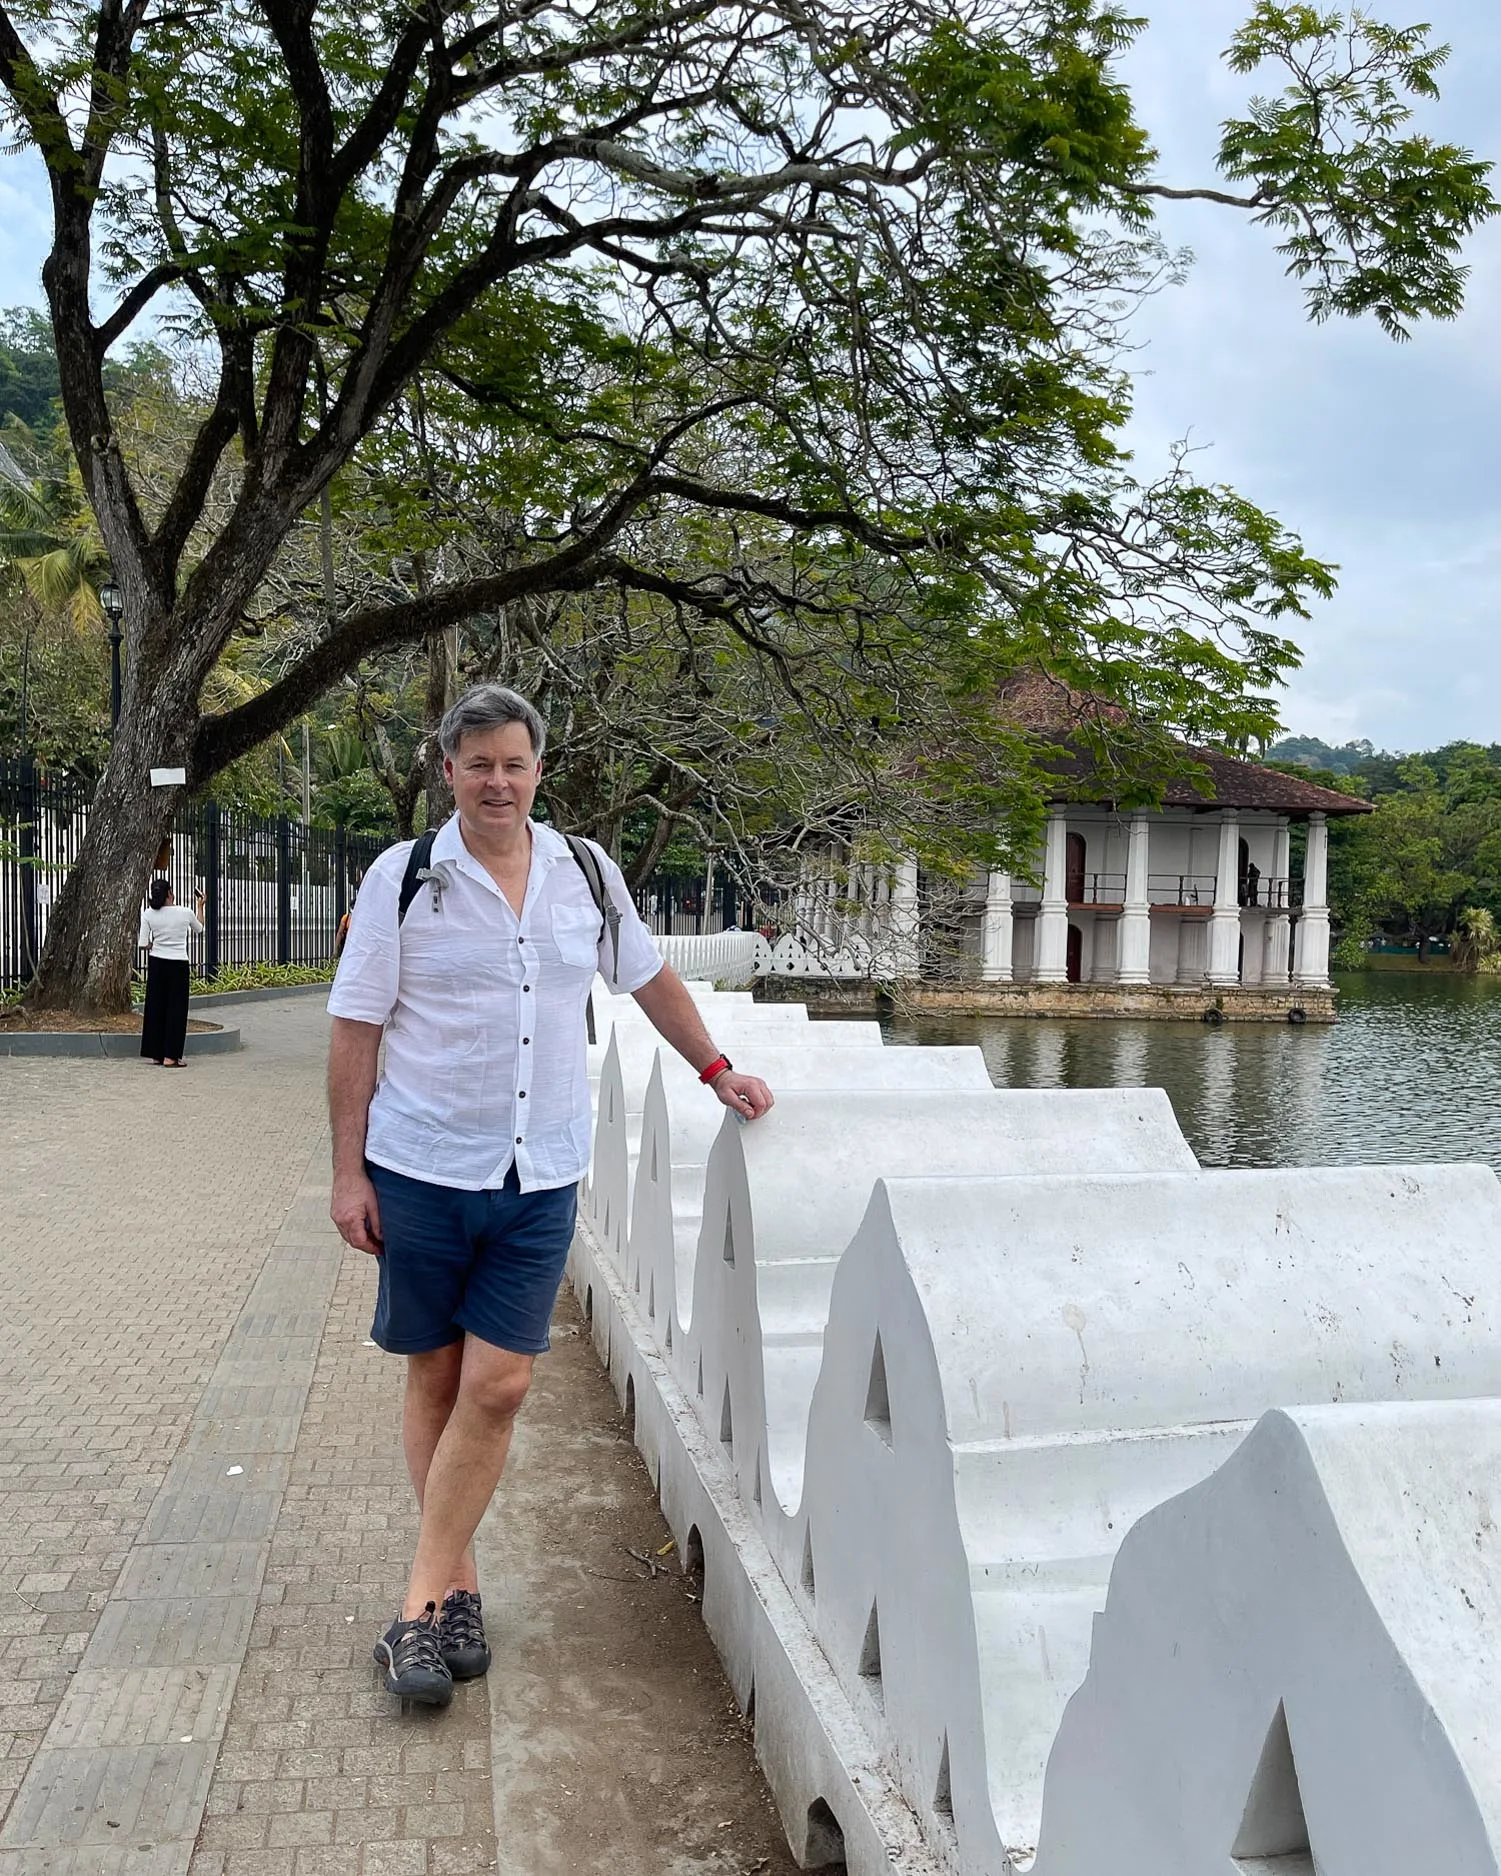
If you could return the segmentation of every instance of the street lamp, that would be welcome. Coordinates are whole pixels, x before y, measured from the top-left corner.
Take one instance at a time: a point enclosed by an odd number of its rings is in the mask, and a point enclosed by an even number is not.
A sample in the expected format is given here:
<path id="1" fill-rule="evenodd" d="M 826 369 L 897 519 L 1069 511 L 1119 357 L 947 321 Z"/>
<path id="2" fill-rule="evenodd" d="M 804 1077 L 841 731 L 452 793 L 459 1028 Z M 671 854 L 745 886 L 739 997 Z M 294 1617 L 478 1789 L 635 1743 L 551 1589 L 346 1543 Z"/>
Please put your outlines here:
<path id="1" fill-rule="evenodd" d="M 99 601 L 109 621 L 109 637 L 111 653 L 111 684 L 110 719 L 112 736 L 117 728 L 121 709 L 121 652 L 122 636 L 120 624 L 124 608 L 121 588 L 111 579 L 102 584 L 99 590 Z"/>

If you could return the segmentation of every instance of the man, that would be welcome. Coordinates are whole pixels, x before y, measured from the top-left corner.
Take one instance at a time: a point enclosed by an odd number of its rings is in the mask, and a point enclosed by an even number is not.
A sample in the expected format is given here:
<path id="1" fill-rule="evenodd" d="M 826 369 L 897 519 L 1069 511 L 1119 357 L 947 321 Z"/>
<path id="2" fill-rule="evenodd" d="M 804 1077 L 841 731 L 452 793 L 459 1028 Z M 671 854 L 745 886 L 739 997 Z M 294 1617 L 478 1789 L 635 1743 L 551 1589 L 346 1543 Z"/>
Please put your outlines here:
<path id="1" fill-rule="evenodd" d="M 769 1110 L 773 1096 L 761 1080 L 736 1071 L 715 1048 L 691 999 L 636 915 L 619 868 L 596 849 L 609 896 L 620 913 L 618 956 L 582 869 L 557 831 L 531 821 L 546 731 L 538 712 L 515 692 L 490 684 L 469 690 L 446 715 L 438 733 L 457 813 L 438 831 L 419 889 L 402 922 L 398 902 L 411 845 L 390 848 L 367 871 L 332 993 L 329 1086 L 334 1172 L 331 1215 L 345 1241 L 379 1259 L 374 1341 L 408 1358 L 402 1436 L 422 1522 L 403 1609 L 374 1649 L 392 1693 L 440 1707 L 451 1699 L 454 1680 L 484 1674 L 489 1664 L 471 1540 L 498 1483 L 536 1355 L 547 1348 L 549 1322 L 574 1228 L 577 1182 L 587 1167 L 591 1119 L 586 1063 L 585 1006 L 596 970 L 628 994 L 727 1107 L 748 1121 Z M 383 1031 L 386 1067 L 376 1080 Z"/>

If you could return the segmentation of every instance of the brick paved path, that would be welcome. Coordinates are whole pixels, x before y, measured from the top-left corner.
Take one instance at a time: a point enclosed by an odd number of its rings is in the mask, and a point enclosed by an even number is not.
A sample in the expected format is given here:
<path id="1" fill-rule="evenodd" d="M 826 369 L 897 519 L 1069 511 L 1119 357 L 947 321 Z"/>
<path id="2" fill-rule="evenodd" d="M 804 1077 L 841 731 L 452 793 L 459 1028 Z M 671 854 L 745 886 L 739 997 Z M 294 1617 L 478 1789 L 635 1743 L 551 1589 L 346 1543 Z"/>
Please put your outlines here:
<path id="1" fill-rule="evenodd" d="M 248 1049 L 236 1058 L 201 1058 L 176 1075 L 134 1061 L 0 1060 L 0 1314 L 6 1341 L 0 1368 L 0 1876 L 83 1872 L 202 1873 L 468 1870 L 493 1860 L 485 1686 L 466 1688 L 443 1727 L 379 1724 L 392 1709 L 369 1664 L 370 1639 L 390 1616 L 414 1537 L 415 1518 L 396 1440 L 400 1368 L 366 1346 L 371 1269 L 340 1253 L 327 1221 L 322 1079 L 327 1024 L 318 998 L 237 1009 Z"/>

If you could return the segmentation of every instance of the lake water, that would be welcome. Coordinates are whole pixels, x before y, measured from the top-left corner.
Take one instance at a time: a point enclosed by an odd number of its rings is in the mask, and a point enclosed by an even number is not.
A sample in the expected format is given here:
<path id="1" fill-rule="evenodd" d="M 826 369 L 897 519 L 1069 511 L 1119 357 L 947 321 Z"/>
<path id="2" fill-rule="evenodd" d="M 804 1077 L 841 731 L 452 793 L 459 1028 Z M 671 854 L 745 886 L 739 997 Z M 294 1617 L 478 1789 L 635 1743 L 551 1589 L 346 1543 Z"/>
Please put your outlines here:
<path id="1" fill-rule="evenodd" d="M 894 1018 L 888 1026 L 889 1041 L 910 1043 L 977 1043 L 997 1087 L 1160 1086 L 1167 1091 L 1186 1135 L 1203 1165 L 1232 1167 L 1478 1159 L 1501 1170 L 1501 977 L 1372 972 L 1340 978 L 1340 1018 L 1333 1027 L 1249 1023 L 1210 1028 L 1195 1023 L 964 1018 Z"/>

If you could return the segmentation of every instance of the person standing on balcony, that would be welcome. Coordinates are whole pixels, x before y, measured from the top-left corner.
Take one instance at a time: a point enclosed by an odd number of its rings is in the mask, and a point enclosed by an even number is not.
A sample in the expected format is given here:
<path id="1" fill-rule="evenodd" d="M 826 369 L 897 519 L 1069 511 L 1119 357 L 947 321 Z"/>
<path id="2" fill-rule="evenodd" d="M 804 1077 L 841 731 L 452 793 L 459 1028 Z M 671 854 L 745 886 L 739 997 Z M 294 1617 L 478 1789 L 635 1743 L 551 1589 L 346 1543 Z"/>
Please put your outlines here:
<path id="1" fill-rule="evenodd" d="M 201 915 L 205 895 L 196 890 L 194 911 L 176 905 L 171 882 L 163 876 L 151 880 L 138 934 L 138 945 L 148 952 L 146 991 L 140 1054 L 158 1065 L 182 1067 L 189 1009 L 189 938 L 204 931 Z"/>
<path id="2" fill-rule="evenodd" d="M 402 1439 L 422 1521 L 402 1610 L 373 1650 L 392 1693 L 430 1705 L 447 1705 L 456 1680 L 482 1675 L 490 1664 L 471 1540 L 501 1478 L 514 1426 L 547 1332 L 575 1223 L 577 1183 L 588 1165 L 591 1121 L 584 1011 L 597 970 L 629 995 L 726 1108 L 751 1121 L 773 1105 L 766 1083 L 735 1070 L 710 1039 L 696 1006 L 638 917 L 619 869 L 601 850 L 592 850 L 619 916 L 617 953 L 581 867 L 558 832 L 529 818 L 540 780 L 545 726 L 531 703 L 496 684 L 464 693 L 444 717 L 438 736 L 457 812 L 439 831 L 404 922 L 399 910 L 412 842 L 389 848 L 367 871 L 328 1005 L 333 1018 L 328 1080 L 333 1142 L 332 1218 L 347 1243 L 379 1260 L 373 1340 L 407 1361 Z M 383 1033 L 385 1072 L 376 1078 Z"/>

